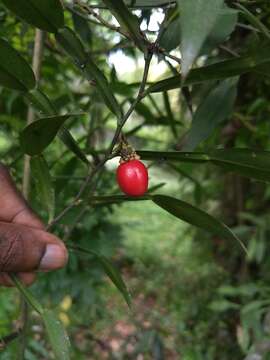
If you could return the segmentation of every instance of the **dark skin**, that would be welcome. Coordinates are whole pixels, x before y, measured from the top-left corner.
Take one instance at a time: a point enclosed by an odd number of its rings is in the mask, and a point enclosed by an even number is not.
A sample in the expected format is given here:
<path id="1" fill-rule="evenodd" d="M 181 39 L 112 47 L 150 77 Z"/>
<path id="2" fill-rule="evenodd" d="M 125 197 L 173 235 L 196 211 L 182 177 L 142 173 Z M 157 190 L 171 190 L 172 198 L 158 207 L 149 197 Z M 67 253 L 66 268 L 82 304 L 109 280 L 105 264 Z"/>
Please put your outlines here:
<path id="1" fill-rule="evenodd" d="M 10 272 L 15 272 L 25 285 L 31 285 L 35 280 L 36 276 L 36 272 L 56 270 L 66 265 L 68 257 L 68 253 L 62 241 L 52 234 L 45 231 L 45 226 L 39 218 L 31 209 L 21 194 L 17 189 L 6 167 L 0 164 L 0 285 L 7 286 L 13 286 L 12 282 L 8 274 Z"/>

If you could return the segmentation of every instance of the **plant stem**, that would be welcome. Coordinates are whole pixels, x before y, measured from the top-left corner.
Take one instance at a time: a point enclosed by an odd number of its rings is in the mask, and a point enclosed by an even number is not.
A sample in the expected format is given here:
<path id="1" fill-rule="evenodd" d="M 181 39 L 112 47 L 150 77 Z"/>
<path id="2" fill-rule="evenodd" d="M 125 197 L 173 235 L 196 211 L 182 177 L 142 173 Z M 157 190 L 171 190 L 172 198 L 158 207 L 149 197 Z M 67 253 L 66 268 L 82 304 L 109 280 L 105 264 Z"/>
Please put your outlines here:
<path id="1" fill-rule="evenodd" d="M 127 5 L 129 9 L 146 9 L 159 8 L 170 7 L 175 6 L 176 2 L 175 0 L 170 0 L 168 1 L 163 1 L 165 2 L 157 5 L 153 4 L 149 5 L 145 5 L 139 6 L 133 5 Z M 100 5 L 96 4 L 97 5 L 88 5 L 90 8 L 95 9 L 102 9 L 107 10 L 107 7 L 105 6 Z"/>
<path id="2" fill-rule="evenodd" d="M 33 57 L 32 64 L 37 83 L 39 82 L 41 73 L 41 67 L 45 34 L 42 30 L 36 30 L 35 35 Z M 28 326 L 28 322 L 29 312 L 28 305 L 24 298 L 25 297 L 21 297 L 21 302 L 22 310 L 21 321 L 22 325 L 21 340 L 19 352 L 19 358 L 24 359 L 24 355 L 26 346 L 26 335 Z M 31 174 L 30 165 L 30 156 L 25 155 L 24 160 L 24 165 L 23 180 L 22 191 L 24 196 L 27 201 L 29 197 L 30 187 L 30 178 Z M 31 123 L 35 120 L 35 115 L 33 107 L 29 106 L 28 110 L 27 119 L 27 125 Z M 14 274 L 12 278 L 17 288 L 22 292 L 22 289 L 19 288 L 20 284 L 18 280 Z"/>
<path id="3" fill-rule="evenodd" d="M 19 291 L 20 291 L 27 303 L 31 305 L 35 311 L 36 311 L 40 314 L 44 313 L 43 312 L 43 310 L 42 306 L 32 295 L 24 286 L 14 273 L 10 273 L 9 275 Z"/>
<path id="4" fill-rule="evenodd" d="M 9 343 L 17 339 L 20 335 L 21 334 L 20 329 L 19 330 L 11 333 L 5 336 L 0 338 L 0 351 L 2 351 L 7 347 Z"/>
<path id="5" fill-rule="evenodd" d="M 173 60 L 179 64 L 181 65 L 181 59 L 163 50 L 160 50 L 160 53 L 164 55 L 164 56 L 169 58 Z"/>
<path id="6" fill-rule="evenodd" d="M 115 26 L 111 24 L 101 17 L 99 13 L 94 10 L 93 8 L 82 2 L 78 0 L 74 0 L 74 4 L 79 6 L 83 13 L 85 13 L 94 16 L 94 18 L 98 20 L 98 23 L 96 24 L 102 25 L 113 31 L 117 32 L 124 36 L 128 38 L 128 36 L 119 26 Z M 71 12 L 75 12 L 78 16 L 82 16 L 81 15 L 78 11 L 76 12 L 70 5 L 66 5 L 66 6 Z"/>
<path id="7" fill-rule="evenodd" d="M 146 85 L 153 53 L 150 49 L 149 49 L 145 58 L 145 64 L 144 68 L 142 81 L 136 98 L 126 113 L 118 124 L 114 135 L 110 145 L 104 157 L 94 168 L 90 168 L 87 176 L 85 180 L 74 199 L 59 215 L 55 217 L 47 227 L 47 231 L 51 229 L 55 225 L 74 207 L 81 203 L 81 197 L 84 192 L 89 185 L 93 182 L 94 177 L 103 167 L 108 160 L 114 157 L 113 150 L 118 140 L 121 133 L 122 129 L 139 102 L 143 99 L 145 87 Z"/>
<path id="8" fill-rule="evenodd" d="M 33 58 L 32 64 L 37 83 L 39 82 L 41 74 L 41 67 L 43 51 L 45 34 L 42 30 L 36 30 L 35 37 L 34 47 Z M 30 156 L 26 155 L 25 154 L 24 163 L 23 184 L 22 191 L 25 198 L 28 199 L 29 195 L 30 185 Z M 31 123 L 35 120 L 35 113 L 33 107 L 29 106 L 28 110 L 27 119 L 27 125 Z"/>

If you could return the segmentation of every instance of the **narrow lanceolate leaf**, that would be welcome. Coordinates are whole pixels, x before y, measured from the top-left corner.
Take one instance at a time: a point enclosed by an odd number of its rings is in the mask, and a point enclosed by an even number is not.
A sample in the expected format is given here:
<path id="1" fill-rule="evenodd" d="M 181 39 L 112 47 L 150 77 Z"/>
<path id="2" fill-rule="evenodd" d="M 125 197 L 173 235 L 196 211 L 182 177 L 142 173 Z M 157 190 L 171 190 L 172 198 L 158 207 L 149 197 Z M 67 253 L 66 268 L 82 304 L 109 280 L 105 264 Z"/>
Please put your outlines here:
<path id="1" fill-rule="evenodd" d="M 234 30 L 236 26 L 238 18 L 238 11 L 227 6 L 224 6 L 221 10 L 215 24 L 201 50 L 200 54 L 208 53 L 214 48 L 218 45 L 224 42 Z"/>
<path id="2" fill-rule="evenodd" d="M 3 0 L 3 2 L 7 8 L 13 12 L 22 19 L 28 23 L 42 30 L 55 33 L 58 29 L 64 26 L 64 14 L 62 5 L 60 0 L 38 0 L 40 1 L 32 0 Z"/>
<path id="3" fill-rule="evenodd" d="M 34 89 L 34 90 L 24 94 L 28 101 L 34 108 L 38 110 L 40 114 L 52 115 L 56 114 L 56 110 L 51 102 L 47 96 L 38 89 Z M 77 157 L 85 163 L 88 164 L 90 163 L 76 141 L 72 136 L 68 130 L 62 125 L 57 133 L 57 135 L 70 151 L 74 153 Z M 31 151 L 32 147 L 30 142 L 30 144 L 24 142 L 23 144 L 24 148 Z M 46 139 L 45 144 L 45 148 L 46 146 L 47 141 Z M 60 117 L 56 115 L 52 117 Z"/>
<path id="4" fill-rule="evenodd" d="M 180 45 L 180 30 L 179 11 L 176 7 L 169 10 L 168 10 L 164 19 L 160 27 L 159 34 L 159 45 L 163 48 L 168 52 L 169 52 L 174 49 L 179 45 Z"/>
<path id="5" fill-rule="evenodd" d="M 216 20 L 215 24 L 204 43 L 200 52 L 200 55 L 208 53 L 219 44 L 225 41 L 234 29 L 237 23 L 238 15 L 238 11 L 227 6 L 224 6 L 219 12 L 218 16 Z M 161 26 L 160 31 L 162 33 L 159 44 L 163 48 L 167 51 L 170 51 L 180 45 L 180 36 L 181 32 L 180 28 L 179 11 L 177 8 L 173 8 L 167 12 L 167 15 Z"/>
<path id="6" fill-rule="evenodd" d="M 21 146 L 24 152 L 29 155 L 36 155 L 41 153 L 53 140 L 57 134 L 59 130 L 63 124 L 71 115 L 64 115 L 62 116 L 54 116 L 50 117 L 42 118 L 32 123 L 25 128 L 22 132 L 20 136 L 20 140 Z"/>
<path id="7" fill-rule="evenodd" d="M 52 116 L 56 114 L 57 112 L 50 100 L 39 88 L 36 88 L 24 94 L 24 95 L 30 106 L 31 106 L 37 110 L 40 115 L 43 114 L 48 116 Z"/>
<path id="8" fill-rule="evenodd" d="M 140 25 L 137 17 L 131 13 L 125 3 L 121 0 L 103 0 L 103 3 L 110 9 L 112 13 L 119 23 L 122 28 L 138 47 L 141 51 L 145 52 L 146 48 L 146 41 L 140 30 Z"/>
<path id="9" fill-rule="evenodd" d="M 41 315 L 42 314 L 44 310 L 42 306 L 39 301 L 35 298 L 33 294 L 29 291 L 15 274 L 11 273 L 9 275 L 14 283 L 17 289 L 18 289 L 25 300 L 37 313 Z"/>
<path id="10" fill-rule="evenodd" d="M 136 198 L 128 197 L 124 195 L 120 195 L 97 197 L 92 198 L 92 204 L 99 204 L 103 205 L 107 204 L 120 203 L 126 201 L 132 201 L 151 200 L 159 206 L 178 218 L 191 224 L 198 227 L 229 240 L 237 240 L 241 245 L 245 251 L 247 250 L 239 238 L 224 224 L 218 220 L 202 210 L 182 201 L 168 196 L 162 195 L 153 195 L 147 195 L 142 197 Z"/>
<path id="11" fill-rule="evenodd" d="M 95 206 L 100 205 L 107 205 L 121 203 L 127 201 L 132 201 L 130 202 L 137 201 L 149 200 L 151 199 L 151 195 L 147 195 L 138 197 L 129 197 L 125 195 L 109 195 L 107 196 L 95 196 L 91 197 L 91 205 Z"/>
<path id="12" fill-rule="evenodd" d="M 58 136 L 61 140 L 71 152 L 72 152 L 87 165 L 89 164 L 89 162 L 86 156 L 79 146 L 78 144 L 71 134 L 65 127 L 66 126 L 62 126 L 58 132 Z"/>
<path id="13" fill-rule="evenodd" d="M 56 39 L 61 46 L 67 54 L 67 55 L 71 57 L 75 64 L 79 66 L 81 70 L 83 70 L 88 59 L 88 56 L 86 51 L 82 43 L 79 38 L 74 31 L 67 27 L 63 27 L 56 35 Z"/>
<path id="14" fill-rule="evenodd" d="M 169 0 L 164 2 L 164 0 L 125 0 L 125 3 L 129 6 L 133 8 L 144 9 L 151 9 L 154 7 L 160 7 L 165 4 L 167 3 L 169 4 L 175 2 L 171 0 Z"/>
<path id="15" fill-rule="evenodd" d="M 88 59 L 84 69 L 83 68 L 83 72 L 85 76 L 90 82 L 94 82 L 94 86 L 96 86 L 97 91 L 103 99 L 108 108 L 115 114 L 119 121 L 121 118 L 122 112 L 120 107 L 115 97 L 105 76 L 104 75 L 90 57 L 88 57 Z"/>
<path id="16" fill-rule="evenodd" d="M 44 323 L 48 336 L 56 360 L 69 360 L 70 358 L 69 354 L 70 344 L 69 339 L 63 326 L 59 320 L 54 313 L 50 310 L 44 309 L 42 305 L 39 302 L 32 294 L 22 283 L 15 274 L 9 274 L 15 285 L 22 295 L 26 301 L 41 317 Z"/>
<path id="17" fill-rule="evenodd" d="M 162 183 L 159 183 L 153 186 L 148 189 L 148 193 L 151 193 L 149 194 L 153 193 L 161 188 L 167 184 L 164 182 L 160 182 Z"/>
<path id="18" fill-rule="evenodd" d="M 152 151 L 136 150 L 137 154 L 144 160 L 151 160 L 168 161 L 172 161 L 189 162 L 200 163 L 209 162 L 210 160 L 209 156 L 205 153 L 193 152 L 167 151 L 169 152 L 161 151 Z"/>
<path id="19" fill-rule="evenodd" d="M 182 69 L 182 76 L 185 78 L 196 58 L 198 56 L 203 45 L 215 24 L 223 4 L 225 0 L 178 0 L 178 4 L 180 12 L 181 38 Z"/>
<path id="20" fill-rule="evenodd" d="M 242 248 L 247 252 L 247 250 L 245 246 L 242 242 L 226 225 L 202 210 L 182 201 L 168 196 L 162 195 L 153 195 L 153 202 L 171 214 L 184 221 L 192 225 L 196 226 L 213 234 L 229 240 L 238 241 Z"/>
<path id="21" fill-rule="evenodd" d="M 160 40 L 160 46 L 168 52 L 169 52 L 179 46 L 180 42 L 179 33 L 180 35 L 180 25 L 179 20 L 177 17 L 176 19 L 172 21 L 164 32 Z"/>
<path id="22" fill-rule="evenodd" d="M 92 250 L 84 248 L 77 246 L 70 245 L 69 248 L 74 250 L 75 251 L 89 255 L 95 258 L 99 263 L 100 264 L 107 275 L 123 296 L 125 300 L 129 307 L 131 306 L 131 300 L 129 292 L 125 283 L 123 280 L 121 275 L 117 268 L 104 256 Z"/>
<path id="23" fill-rule="evenodd" d="M 212 163 L 219 166 L 228 171 L 235 172 L 243 176 L 262 181 L 270 182 L 270 151 L 261 151 L 246 149 L 235 149 L 222 149 L 213 151 L 208 153 Z"/>
<path id="24" fill-rule="evenodd" d="M 125 300 L 129 307 L 131 307 L 131 300 L 129 292 L 119 272 L 113 265 L 105 256 L 101 255 L 96 256 L 97 260 L 99 261 L 108 277 L 110 278 L 113 283 L 117 288 L 123 296 Z"/>
<path id="25" fill-rule="evenodd" d="M 206 81 L 215 80 L 222 80 L 228 78 L 238 76 L 250 72 L 255 71 L 262 65 L 266 64 L 270 64 L 270 48 L 269 44 L 262 44 L 260 49 L 257 49 L 256 52 L 253 52 L 248 55 L 233 59 L 220 62 L 193 70 L 191 70 L 185 81 L 184 86 L 187 86 L 202 83 Z M 181 84 L 181 77 L 177 75 L 157 82 L 153 84 L 147 89 L 146 93 L 159 92 L 166 91 L 180 88 Z"/>
<path id="26" fill-rule="evenodd" d="M 163 92 L 163 96 L 164 104 L 166 110 L 169 123 L 170 126 L 172 130 L 173 135 L 176 137 L 177 137 L 177 130 L 175 125 L 175 121 L 173 113 L 171 106 L 170 100 L 167 92 Z"/>
<path id="27" fill-rule="evenodd" d="M 79 34 L 80 37 L 84 43 L 89 45 L 90 46 L 92 44 L 93 36 L 89 22 L 84 18 L 80 16 L 75 13 L 72 13 L 72 18 L 74 26 L 74 28 L 77 34 Z"/>
<path id="28" fill-rule="evenodd" d="M 108 107 L 117 117 L 119 120 L 121 117 L 121 109 L 114 95 L 106 78 L 97 66 L 92 59 L 90 54 L 87 54 L 80 40 L 76 34 L 69 28 L 65 27 L 59 31 L 56 35 L 56 39 L 61 46 L 65 51 L 72 59 L 74 63 L 78 66 L 83 73 L 86 78 L 91 82 L 92 86 L 96 86 L 97 91 L 103 99 L 105 103 Z"/>
<path id="29" fill-rule="evenodd" d="M 40 199 L 41 204 L 46 208 L 48 212 L 49 222 L 53 219 L 54 215 L 55 203 L 55 197 L 53 185 L 48 166 L 43 156 L 36 156 L 31 158 L 31 167 L 37 193 Z"/>
<path id="30" fill-rule="evenodd" d="M 59 360 L 70 360 L 70 343 L 69 338 L 63 325 L 54 312 L 50 310 L 44 310 L 41 316 L 45 326 L 49 341 L 56 359 Z"/>
<path id="31" fill-rule="evenodd" d="M 22 58 L 20 54 L 10 46 L 8 42 L 0 38 L 0 85 L 13 89 L 25 92 L 35 87 L 36 82 L 34 74 L 31 68 L 26 61 Z"/>
<path id="32" fill-rule="evenodd" d="M 187 141 L 183 149 L 183 150 L 188 151 L 192 151 L 201 142 L 207 139 L 211 135 L 215 128 L 219 126 L 222 122 L 230 116 L 233 110 L 233 106 L 235 101 L 237 92 L 236 89 L 237 79 L 233 78 L 224 81 L 220 83 L 213 89 L 209 93 L 199 106 L 194 115 L 191 128 L 187 136 Z"/>
<path id="33" fill-rule="evenodd" d="M 269 29 L 259 20 L 258 16 L 253 15 L 249 10 L 242 5 L 237 3 L 235 4 L 241 11 L 241 12 L 243 15 L 250 23 L 252 25 L 256 28 L 268 39 L 270 39 L 270 29 Z"/>
<path id="34" fill-rule="evenodd" d="M 195 162 L 199 163 L 208 162 L 223 168 L 224 170 L 234 172 L 246 177 L 262 181 L 270 182 L 270 151 L 261 151 L 249 149 L 230 148 L 232 149 L 219 149 L 207 153 L 191 152 L 164 152 L 142 151 L 137 151 L 141 158 L 145 160 L 156 160 L 176 162 Z"/>

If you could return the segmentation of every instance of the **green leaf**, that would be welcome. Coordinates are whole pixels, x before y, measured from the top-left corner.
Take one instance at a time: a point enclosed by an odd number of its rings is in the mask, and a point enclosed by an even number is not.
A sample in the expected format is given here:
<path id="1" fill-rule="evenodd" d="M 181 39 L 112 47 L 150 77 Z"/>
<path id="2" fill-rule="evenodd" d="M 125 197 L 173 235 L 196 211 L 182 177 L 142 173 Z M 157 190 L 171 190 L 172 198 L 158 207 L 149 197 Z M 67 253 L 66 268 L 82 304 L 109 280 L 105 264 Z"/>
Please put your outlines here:
<path id="1" fill-rule="evenodd" d="M 170 4 L 171 2 L 171 0 L 168 0 L 167 2 L 163 0 L 135 0 L 137 1 L 131 0 L 125 0 L 125 3 L 129 6 L 131 6 L 135 8 L 147 8 L 158 7 L 164 5 L 164 3 L 166 3 Z"/>
<path id="2" fill-rule="evenodd" d="M 46 329 L 51 346 L 56 359 L 59 360 L 70 360 L 70 343 L 69 338 L 66 332 L 62 323 L 57 317 L 53 311 L 49 310 L 44 310 L 41 315 Z"/>
<path id="3" fill-rule="evenodd" d="M 56 39 L 65 51 L 72 59 L 76 65 L 80 68 L 84 75 L 91 83 L 95 83 L 97 91 L 103 99 L 105 103 L 112 112 L 116 115 L 118 119 L 121 119 L 121 109 L 114 95 L 106 78 L 100 70 L 96 65 L 89 54 L 87 54 L 80 40 L 76 34 L 69 28 L 65 27 L 59 31 L 56 35 Z"/>
<path id="4" fill-rule="evenodd" d="M 160 31 L 159 35 L 160 39 L 159 41 L 159 45 L 163 48 L 168 52 L 169 52 L 174 49 L 179 45 L 180 45 L 180 30 L 179 11 L 177 8 L 173 8 L 169 10 L 168 10 L 163 22 L 162 23 L 160 27 Z"/>
<path id="5" fill-rule="evenodd" d="M 193 152 L 165 152 L 143 151 L 136 151 L 143 160 L 158 160 L 165 161 L 199 163 L 210 162 L 221 167 L 227 171 L 231 171 L 240 174 L 240 175 L 258 180 L 270 182 L 270 151 L 263 151 L 248 149 L 230 148 L 232 149 L 218 149 L 207 153 Z"/>
<path id="6" fill-rule="evenodd" d="M 243 176 L 263 181 L 270 181 L 270 151 L 261 151 L 246 149 L 233 149 L 222 149 L 213 151 L 208 153 L 212 163 L 219 166 L 228 171 L 235 172 Z"/>
<path id="7" fill-rule="evenodd" d="M 65 161 L 61 167 L 61 176 L 54 178 L 54 182 L 55 192 L 59 198 L 60 193 L 65 190 L 70 182 L 71 182 L 74 175 L 77 169 L 80 165 L 80 163 L 78 162 L 76 157 L 71 157 L 66 161 Z"/>
<path id="8" fill-rule="evenodd" d="M 186 163 L 186 167 L 184 164 L 176 165 L 173 163 L 169 163 L 168 165 L 175 171 L 181 175 L 181 177 L 183 177 L 189 179 L 194 185 L 194 191 L 193 193 L 195 201 L 198 204 L 200 204 L 202 199 L 202 195 L 204 192 L 203 188 L 199 180 L 198 180 L 191 175 L 191 173 L 192 165 Z"/>
<path id="9" fill-rule="evenodd" d="M 180 43 L 179 35 L 180 31 L 180 28 L 179 19 L 177 18 L 168 25 L 168 27 L 162 36 L 160 40 L 160 46 L 168 52 L 178 47 Z"/>
<path id="10" fill-rule="evenodd" d="M 49 168 L 43 156 L 36 156 L 31 158 L 31 167 L 36 188 L 38 196 L 39 196 L 41 204 L 47 209 L 49 218 L 49 222 L 51 222 L 54 216 L 55 204 L 55 195 L 52 180 L 50 175 Z"/>
<path id="11" fill-rule="evenodd" d="M 150 122 L 152 123 L 155 118 L 155 116 L 146 104 L 142 102 L 140 102 L 136 105 L 135 109 L 136 113 L 141 116 L 144 120 L 145 121 Z M 134 101 L 134 99 L 129 99 L 130 104 L 132 104 Z M 155 123 L 155 120 L 154 121 Z"/>
<path id="12" fill-rule="evenodd" d="M 220 10 L 215 24 L 202 47 L 199 55 L 208 53 L 219 44 L 225 41 L 235 28 L 237 23 L 238 15 L 238 11 L 226 6 Z M 180 22 L 177 7 L 173 9 L 169 12 L 161 26 L 160 30 L 162 33 L 159 43 L 162 48 L 169 52 L 174 49 L 180 45 L 180 37 L 179 35 L 181 31 L 180 26 Z"/>
<path id="13" fill-rule="evenodd" d="M 142 197 L 134 198 L 136 197 L 128 197 L 124 195 L 103 196 L 97 197 L 93 197 L 91 200 L 91 204 L 96 205 L 105 205 L 109 204 L 120 203 L 124 201 L 134 201 L 151 200 L 159 206 L 173 215 L 180 219 L 200 228 L 222 237 L 229 240 L 237 240 L 245 251 L 247 251 L 244 245 L 238 237 L 223 223 L 213 217 L 207 213 L 187 203 L 177 199 L 168 196 L 162 195 L 157 195 L 146 195 Z"/>
<path id="14" fill-rule="evenodd" d="M 42 306 L 39 302 L 32 294 L 23 284 L 20 280 L 15 274 L 11 273 L 9 275 L 17 288 L 23 296 L 27 303 L 31 306 L 32 306 L 35 311 L 41 315 L 42 314 L 44 310 Z"/>
<path id="15" fill-rule="evenodd" d="M 92 41 L 92 32 L 88 21 L 84 18 L 75 13 L 72 13 L 72 18 L 74 26 L 75 31 L 78 33 L 83 42 L 89 46 L 91 45 Z"/>
<path id="16" fill-rule="evenodd" d="M 170 126 L 173 134 L 175 137 L 176 139 L 177 135 L 177 131 L 175 123 L 175 121 L 173 113 L 171 106 L 170 100 L 168 94 L 169 93 L 165 91 L 164 93 L 163 91 L 163 95 L 164 105 L 166 110 L 169 123 Z"/>
<path id="17" fill-rule="evenodd" d="M 269 306 L 269 300 L 267 299 L 263 300 L 256 300 L 244 305 L 241 310 L 241 314 L 243 315 L 247 315 L 247 313 L 260 311 L 260 310 L 264 312 L 265 311 L 267 310 L 264 308 Z"/>
<path id="18" fill-rule="evenodd" d="M 56 114 L 56 110 L 49 99 L 40 89 L 36 88 L 24 94 L 25 98 L 26 98 L 30 106 L 31 106 L 37 110 L 38 110 L 39 114 L 51 115 L 52 116 Z"/>
<path id="19" fill-rule="evenodd" d="M 118 81 L 114 81 L 110 83 L 110 88 L 112 92 L 116 94 L 123 95 L 126 97 L 130 97 L 134 94 L 134 90 L 133 86 L 128 84 L 124 82 Z"/>
<path id="20" fill-rule="evenodd" d="M 149 160 L 170 161 L 176 161 L 187 162 L 200 163 L 209 162 L 210 158 L 206 153 L 192 152 L 168 151 L 170 152 L 160 151 L 152 151 L 136 150 L 137 154 L 144 160 Z"/>
<path id="21" fill-rule="evenodd" d="M 22 283 L 15 274 L 10 274 L 10 276 L 13 281 L 15 285 L 29 305 L 33 307 L 34 310 L 38 312 L 42 319 L 44 323 L 53 352 L 57 360 L 69 360 L 70 358 L 69 352 L 70 348 L 70 344 L 68 336 L 62 324 L 59 320 L 51 310 L 44 309 L 42 305 L 39 302 L 32 294 Z"/>
<path id="22" fill-rule="evenodd" d="M 270 32 L 268 28 L 259 20 L 258 15 L 257 16 L 253 15 L 250 11 L 243 6 L 243 5 L 235 3 L 236 6 L 241 10 L 241 14 L 245 15 L 244 16 L 250 23 L 252 25 L 259 30 L 260 30 L 263 35 L 269 40 L 270 38 Z"/>
<path id="23" fill-rule="evenodd" d="M 126 201 L 132 201 L 130 202 L 136 201 L 151 200 L 151 195 L 147 195 L 139 197 L 129 197 L 125 195 L 109 195 L 107 196 L 95 196 L 91 197 L 91 205 L 95 205 L 93 206 L 100 205 L 104 205 L 120 203 Z"/>
<path id="24" fill-rule="evenodd" d="M 234 30 L 236 26 L 238 18 L 238 11 L 225 6 L 220 12 L 215 24 L 201 50 L 200 54 L 208 53 L 218 45 L 224 42 Z"/>
<path id="25" fill-rule="evenodd" d="M 31 68 L 25 60 L 21 56 L 17 51 L 10 46 L 8 42 L 0 38 L 0 85 L 13 89 L 25 92 L 35 87 L 36 82 L 34 74 Z"/>
<path id="26" fill-rule="evenodd" d="M 104 270 L 107 275 L 111 280 L 113 283 L 122 294 L 125 300 L 129 307 L 131 307 L 131 302 L 130 295 L 126 286 L 119 272 L 113 265 L 105 256 L 96 254 L 97 259 L 103 267 Z"/>
<path id="27" fill-rule="evenodd" d="M 24 129 L 20 135 L 20 141 L 23 151 L 29 155 L 36 155 L 41 153 L 53 140 L 57 134 L 63 123 L 72 115 L 68 114 L 67 115 L 46 117 L 33 122 Z"/>
<path id="28" fill-rule="evenodd" d="M 242 285 L 236 287 L 234 286 L 227 285 L 223 285 L 217 290 L 220 295 L 228 297 L 240 297 L 238 296 L 245 297 L 254 297 L 258 292 L 259 294 L 260 289 L 258 285 L 254 283 L 250 283 Z"/>
<path id="29" fill-rule="evenodd" d="M 224 312 L 230 310 L 235 310 L 240 308 L 240 305 L 238 304 L 236 304 L 230 301 L 225 299 L 221 299 L 221 300 L 214 301 L 209 304 L 209 308 L 213 311 L 218 312 Z"/>
<path id="30" fill-rule="evenodd" d="M 78 144 L 71 134 L 65 127 L 66 126 L 62 126 L 58 132 L 58 136 L 61 140 L 71 152 L 72 152 L 81 160 L 86 164 L 89 165 L 89 162 L 86 156 L 82 150 L 80 148 Z"/>
<path id="31" fill-rule="evenodd" d="M 70 245 L 69 248 L 82 253 L 93 256 L 100 264 L 107 275 L 123 296 L 125 300 L 129 307 L 131 307 L 131 300 L 129 292 L 126 285 L 123 280 L 120 273 L 117 268 L 115 268 L 111 262 L 104 256 L 92 250 L 84 248 L 77 246 Z"/>
<path id="32" fill-rule="evenodd" d="M 35 89 L 31 92 L 24 94 L 30 104 L 39 110 L 39 114 L 43 113 L 47 115 L 55 115 L 56 111 L 53 105 L 46 95 L 42 93 L 39 89 Z M 58 131 L 57 135 L 70 151 L 74 153 L 77 157 L 85 163 L 88 164 L 90 163 L 76 141 L 72 136 L 68 130 L 62 125 Z M 26 142 L 25 146 L 31 150 L 31 143 L 30 146 Z"/>
<path id="33" fill-rule="evenodd" d="M 146 48 L 146 40 L 143 36 L 140 30 L 140 25 L 138 19 L 135 15 L 130 12 L 128 8 L 122 0 L 103 0 L 103 2 L 112 13 L 119 23 L 123 29 L 129 36 L 134 42 L 141 51 L 145 52 Z"/>
<path id="34" fill-rule="evenodd" d="M 197 109 L 194 115 L 191 128 L 187 136 L 187 141 L 183 149 L 185 151 L 192 151 L 201 142 L 207 139 L 218 125 L 219 125 L 226 119 L 230 116 L 233 110 L 233 106 L 236 98 L 237 93 L 236 86 L 238 79 L 232 78 L 219 83 L 215 88 L 210 91 L 210 92 L 202 102 Z"/>
<path id="35" fill-rule="evenodd" d="M 63 8 L 61 4 L 60 0 L 3 0 L 3 2 L 7 8 L 13 12 L 18 16 L 28 23 L 42 30 L 55 33 L 58 29 L 64 26 L 64 17 Z"/>
<path id="36" fill-rule="evenodd" d="M 178 0 L 178 4 L 180 11 L 181 38 L 182 70 L 182 74 L 185 79 L 191 67 L 197 56 L 198 56 L 203 45 L 215 24 L 223 4 L 225 0 Z"/>
<path id="37" fill-rule="evenodd" d="M 87 61 L 88 61 L 88 56 L 86 51 L 81 41 L 74 31 L 67 27 L 63 27 L 55 36 L 55 37 L 58 42 L 67 54 L 68 55 L 69 55 L 76 65 L 78 65 L 81 70 L 83 70 Z"/>
<path id="38" fill-rule="evenodd" d="M 222 61 L 214 64 L 203 67 L 197 69 L 191 70 L 185 81 L 184 86 L 188 86 L 201 83 L 212 80 L 222 80 L 228 78 L 237 76 L 253 71 L 257 71 L 260 65 L 266 64 L 270 63 L 270 48 L 269 44 L 262 44 L 261 47 L 252 52 L 246 56 L 241 57 L 229 60 Z M 177 75 L 157 82 L 149 86 L 146 93 L 159 92 L 177 89 L 181 87 L 181 77 Z"/>
<path id="39" fill-rule="evenodd" d="M 202 210 L 182 201 L 168 196 L 162 195 L 152 195 L 153 202 L 171 214 L 180 219 L 190 224 L 212 233 L 220 236 L 225 239 L 236 241 L 238 241 L 241 246 L 247 254 L 247 250 L 245 246 L 242 242 L 226 225 Z"/>
<path id="40" fill-rule="evenodd" d="M 153 186 L 148 188 L 148 193 L 152 193 L 158 190 L 167 184 L 164 182 L 160 182 L 162 183 L 159 183 Z"/>

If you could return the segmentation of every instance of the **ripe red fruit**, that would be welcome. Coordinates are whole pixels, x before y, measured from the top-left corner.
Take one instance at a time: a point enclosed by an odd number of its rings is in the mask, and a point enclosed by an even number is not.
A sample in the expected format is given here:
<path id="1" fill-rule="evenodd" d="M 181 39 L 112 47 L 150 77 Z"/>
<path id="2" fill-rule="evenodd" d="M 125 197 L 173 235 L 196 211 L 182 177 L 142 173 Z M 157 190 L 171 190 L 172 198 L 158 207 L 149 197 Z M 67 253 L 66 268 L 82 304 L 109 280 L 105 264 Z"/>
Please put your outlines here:
<path id="1" fill-rule="evenodd" d="M 117 170 L 117 181 L 120 188 L 124 193 L 130 196 L 141 196 L 145 194 L 148 188 L 148 171 L 144 164 L 139 160 L 134 160 L 124 162 L 120 164 Z"/>

